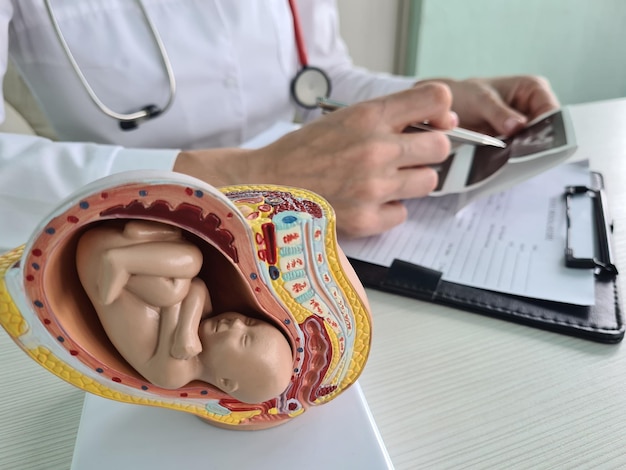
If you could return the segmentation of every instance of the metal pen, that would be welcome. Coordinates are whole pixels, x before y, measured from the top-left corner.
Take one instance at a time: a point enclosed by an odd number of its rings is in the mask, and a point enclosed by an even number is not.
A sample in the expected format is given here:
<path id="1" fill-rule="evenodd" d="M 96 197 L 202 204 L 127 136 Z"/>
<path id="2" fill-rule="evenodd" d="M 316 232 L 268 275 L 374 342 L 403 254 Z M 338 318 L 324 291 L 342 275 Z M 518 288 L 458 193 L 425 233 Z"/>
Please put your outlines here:
<path id="1" fill-rule="evenodd" d="M 439 129 L 425 123 L 411 123 L 403 132 L 430 131 L 438 131 L 443 133 L 456 142 L 472 144 L 473 145 L 484 145 L 502 148 L 506 148 L 506 143 L 497 138 L 462 128 L 457 127 L 452 129 Z M 346 104 L 323 98 L 317 98 L 317 106 L 324 112 L 330 112 L 348 106 Z"/>

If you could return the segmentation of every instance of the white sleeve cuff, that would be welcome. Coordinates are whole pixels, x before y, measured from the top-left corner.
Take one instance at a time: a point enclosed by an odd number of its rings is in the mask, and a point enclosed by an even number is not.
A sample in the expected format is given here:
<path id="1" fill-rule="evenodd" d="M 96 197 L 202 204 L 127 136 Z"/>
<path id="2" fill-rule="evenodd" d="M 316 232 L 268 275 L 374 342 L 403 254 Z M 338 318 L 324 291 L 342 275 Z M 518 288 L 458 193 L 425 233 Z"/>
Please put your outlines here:
<path id="1" fill-rule="evenodd" d="M 176 159 L 180 151 L 173 149 L 135 149 L 121 148 L 111 160 L 108 174 L 118 173 L 126 171 L 146 169 L 163 170 L 172 170 Z"/>

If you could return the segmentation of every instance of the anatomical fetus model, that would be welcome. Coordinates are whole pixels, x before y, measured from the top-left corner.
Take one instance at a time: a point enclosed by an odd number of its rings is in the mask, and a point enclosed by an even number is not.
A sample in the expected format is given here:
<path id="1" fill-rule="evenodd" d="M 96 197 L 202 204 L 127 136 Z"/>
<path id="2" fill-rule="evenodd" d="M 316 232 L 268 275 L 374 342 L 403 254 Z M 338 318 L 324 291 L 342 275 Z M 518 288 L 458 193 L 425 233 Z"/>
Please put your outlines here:
<path id="1" fill-rule="evenodd" d="M 175 173 L 143 171 L 117 174 L 91 184 L 66 199 L 40 224 L 26 244 L 0 256 L 0 323 L 19 346 L 46 369 L 87 392 L 123 402 L 168 408 L 193 414 L 214 425 L 236 429 L 262 429 L 290 421 L 310 409 L 329 402 L 356 381 L 366 363 L 371 339 L 371 321 L 365 292 L 336 241 L 334 212 L 325 200 L 306 190 L 274 186 L 239 186 L 216 189 L 197 179 Z"/>
<path id="2" fill-rule="evenodd" d="M 129 364 L 151 383 L 167 389 L 177 389 L 195 380 L 201 380 L 214 385 L 240 401 L 251 403 L 263 402 L 281 394 L 290 382 L 292 371 L 291 346 L 281 331 L 268 323 L 236 312 L 223 312 L 213 316 L 209 291 L 198 275 L 202 266 L 202 252 L 192 243 L 184 240 L 180 229 L 157 222 L 132 220 L 122 224 L 112 222 L 87 231 L 79 240 L 77 251 L 77 265 L 79 278 L 111 342 Z"/>

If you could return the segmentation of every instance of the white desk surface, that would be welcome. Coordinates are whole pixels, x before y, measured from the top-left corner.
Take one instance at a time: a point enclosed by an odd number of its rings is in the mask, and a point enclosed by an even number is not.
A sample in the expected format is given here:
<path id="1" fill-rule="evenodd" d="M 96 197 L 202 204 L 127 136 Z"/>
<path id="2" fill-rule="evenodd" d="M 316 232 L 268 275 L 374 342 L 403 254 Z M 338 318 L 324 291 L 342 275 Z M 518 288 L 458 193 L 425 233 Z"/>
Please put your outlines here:
<path id="1" fill-rule="evenodd" d="M 373 343 L 370 359 L 359 381 L 395 467 L 399 470 L 421 468 L 626 468 L 626 346 L 599 344 L 410 299 L 368 290 L 374 318 Z M 69 469 L 85 394 L 55 377 L 28 358 L 2 330 L 0 334 L 0 469 Z M 604 173 L 612 215 L 615 222 L 614 247 L 618 267 L 626 271 L 626 98 L 571 107 L 579 145 L 578 155 L 590 159 L 592 168 Z M 625 274 L 620 276 L 621 292 L 626 292 Z"/>

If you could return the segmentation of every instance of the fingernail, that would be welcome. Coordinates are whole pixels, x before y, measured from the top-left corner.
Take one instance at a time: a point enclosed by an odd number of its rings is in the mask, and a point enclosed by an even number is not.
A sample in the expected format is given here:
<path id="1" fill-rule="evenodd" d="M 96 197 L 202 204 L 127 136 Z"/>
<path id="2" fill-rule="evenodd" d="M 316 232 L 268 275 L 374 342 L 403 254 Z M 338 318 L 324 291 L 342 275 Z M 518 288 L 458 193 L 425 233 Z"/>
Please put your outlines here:
<path id="1" fill-rule="evenodd" d="M 522 118 L 516 117 L 510 117 L 505 121 L 504 125 L 505 133 L 509 134 L 524 126 L 526 121 Z"/>
<path id="2" fill-rule="evenodd" d="M 457 113 L 453 111 L 450 111 L 450 117 L 452 125 L 452 127 L 457 127 L 459 123 L 459 118 Z"/>

